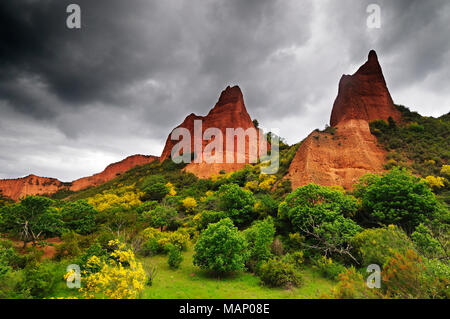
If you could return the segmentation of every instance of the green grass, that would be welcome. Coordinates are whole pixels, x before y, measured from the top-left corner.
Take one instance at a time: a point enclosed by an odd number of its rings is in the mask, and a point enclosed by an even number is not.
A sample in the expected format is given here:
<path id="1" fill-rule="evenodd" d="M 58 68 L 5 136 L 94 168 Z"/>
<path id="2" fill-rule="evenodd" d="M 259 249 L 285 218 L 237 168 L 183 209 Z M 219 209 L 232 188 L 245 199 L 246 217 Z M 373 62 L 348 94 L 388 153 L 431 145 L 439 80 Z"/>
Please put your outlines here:
<path id="1" fill-rule="evenodd" d="M 333 286 L 333 282 L 323 278 L 314 270 L 310 268 L 305 268 L 302 272 L 304 283 L 300 288 L 288 289 L 279 289 L 264 287 L 260 285 L 260 281 L 258 277 L 249 273 L 237 273 L 224 278 L 216 278 L 207 272 L 196 267 L 192 264 L 193 252 L 191 247 L 187 252 L 183 253 L 184 260 L 178 270 L 171 270 L 167 264 L 167 256 L 160 256 L 148 257 L 143 260 L 146 265 L 152 265 L 157 267 L 157 274 L 152 286 L 145 289 L 142 298 L 147 299 L 228 299 L 232 298 L 253 299 L 285 299 L 318 298 L 324 293 L 328 293 Z"/>

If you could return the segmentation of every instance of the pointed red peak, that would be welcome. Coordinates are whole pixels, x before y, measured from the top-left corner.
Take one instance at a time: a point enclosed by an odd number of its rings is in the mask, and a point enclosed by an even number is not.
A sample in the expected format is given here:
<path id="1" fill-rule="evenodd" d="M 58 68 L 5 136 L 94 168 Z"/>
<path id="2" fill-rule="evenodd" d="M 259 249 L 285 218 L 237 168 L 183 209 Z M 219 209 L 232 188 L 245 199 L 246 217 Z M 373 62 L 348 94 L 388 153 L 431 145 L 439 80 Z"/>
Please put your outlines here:
<path id="1" fill-rule="evenodd" d="M 384 78 L 381 66 L 380 66 L 376 52 L 372 49 L 369 53 L 367 62 L 360 67 L 357 72 L 352 75 L 343 75 L 340 81 L 338 95 L 334 103 L 330 121 L 330 126 L 336 126 L 341 123 L 351 120 L 358 119 L 367 121 L 371 121 L 381 119 L 386 120 L 391 116 L 395 121 L 399 120 L 401 116 L 399 111 L 395 107 Z"/>
<path id="2" fill-rule="evenodd" d="M 371 50 L 369 53 L 368 58 L 369 61 L 375 60 L 378 61 L 378 57 L 376 52 L 375 50 Z"/>
<path id="3" fill-rule="evenodd" d="M 229 86 L 224 90 L 222 91 L 216 106 L 220 106 L 232 103 L 233 104 L 237 103 L 239 101 L 243 101 L 243 95 L 241 90 L 239 86 L 235 86 L 231 87 Z"/>

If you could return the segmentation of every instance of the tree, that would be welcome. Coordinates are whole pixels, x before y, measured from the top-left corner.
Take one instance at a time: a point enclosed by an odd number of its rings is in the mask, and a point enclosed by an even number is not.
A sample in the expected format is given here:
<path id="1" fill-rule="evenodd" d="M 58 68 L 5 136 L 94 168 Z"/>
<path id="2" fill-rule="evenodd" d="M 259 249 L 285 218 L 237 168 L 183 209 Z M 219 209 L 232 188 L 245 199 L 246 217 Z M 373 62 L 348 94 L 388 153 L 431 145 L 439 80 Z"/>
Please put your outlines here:
<path id="1" fill-rule="evenodd" d="M 150 185 L 143 189 L 145 193 L 144 197 L 142 198 L 145 200 L 152 200 L 161 201 L 165 196 L 169 194 L 171 190 L 166 184 L 162 183 L 156 183 Z"/>
<path id="2" fill-rule="evenodd" d="M 286 197 L 279 207 L 279 214 L 282 219 L 287 220 L 294 232 L 300 232 L 306 236 L 307 241 L 302 244 L 308 248 L 318 250 L 327 255 L 336 253 L 347 256 L 354 260 L 349 243 L 352 237 L 362 230 L 352 219 L 348 218 L 356 213 L 358 206 L 356 199 L 352 196 L 346 195 L 341 191 L 328 187 L 312 184 L 298 188 Z"/>
<path id="3" fill-rule="evenodd" d="M 243 189 L 236 184 L 225 184 L 220 187 L 218 191 L 219 202 L 219 206 L 235 224 L 240 225 L 244 224 L 250 221 L 254 212 L 253 207 L 255 203 L 255 198 L 251 192 Z"/>
<path id="4" fill-rule="evenodd" d="M 84 235 L 90 234 L 94 231 L 95 227 L 95 219 L 98 213 L 96 209 L 90 204 L 87 201 L 81 200 L 74 202 L 69 202 L 65 204 L 61 211 L 61 217 L 64 223 L 64 226 L 69 229 L 74 231 L 79 234 Z"/>
<path id="5" fill-rule="evenodd" d="M 257 268 L 260 263 L 269 259 L 271 255 L 270 247 L 274 239 L 275 229 L 273 221 L 271 217 L 269 217 L 261 221 L 257 221 L 253 223 L 253 225 L 244 231 L 244 235 L 248 243 L 249 257 L 249 261 Z"/>
<path id="6" fill-rule="evenodd" d="M 19 235 L 24 242 L 24 248 L 28 242 L 32 241 L 34 247 L 41 236 L 47 236 L 58 235 L 61 229 L 63 224 L 56 209 L 52 207 L 53 201 L 48 198 L 36 196 L 28 196 L 19 203 L 9 206 L 7 206 L 2 209 L 3 221 L 6 230 L 14 234 Z"/>
<path id="7" fill-rule="evenodd" d="M 357 185 L 355 193 L 357 197 L 361 198 L 362 207 L 373 223 L 381 223 L 385 225 L 394 224 L 401 226 L 410 235 L 417 225 L 434 217 L 438 211 L 438 202 L 426 182 L 417 177 L 413 176 L 404 169 L 398 168 L 394 169 L 380 176 L 376 175 L 368 175 L 362 178 L 361 182 Z"/>
<path id="8" fill-rule="evenodd" d="M 178 214 L 175 208 L 163 206 L 157 206 L 155 209 L 150 211 L 143 214 L 144 219 L 148 221 L 152 227 L 157 227 L 161 228 L 161 231 L 163 231 L 163 227 L 169 225 L 174 221 Z"/>
<path id="9" fill-rule="evenodd" d="M 220 274 L 235 271 L 241 271 L 245 269 L 245 263 L 248 254 L 246 250 L 247 244 L 245 239 L 234 225 L 231 219 L 226 218 L 214 224 L 210 224 L 206 230 L 202 232 L 197 242 L 194 247 L 194 265 L 201 267 L 199 268 L 207 269 Z"/>

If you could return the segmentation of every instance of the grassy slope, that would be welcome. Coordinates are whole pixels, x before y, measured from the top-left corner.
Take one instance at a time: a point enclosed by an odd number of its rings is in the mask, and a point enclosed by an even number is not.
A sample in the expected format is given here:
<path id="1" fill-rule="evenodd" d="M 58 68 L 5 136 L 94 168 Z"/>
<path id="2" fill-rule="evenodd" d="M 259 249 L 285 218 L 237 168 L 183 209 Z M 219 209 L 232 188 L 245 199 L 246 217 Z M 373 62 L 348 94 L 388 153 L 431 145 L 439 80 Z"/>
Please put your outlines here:
<path id="1" fill-rule="evenodd" d="M 271 299 L 304 298 L 318 298 L 324 293 L 328 293 L 332 287 L 333 283 L 322 277 L 310 268 L 306 268 L 302 273 L 304 277 L 304 283 L 302 287 L 293 289 L 277 289 L 264 287 L 259 284 L 259 278 L 249 273 L 239 273 L 223 279 L 218 279 L 210 275 L 206 272 L 194 266 L 192 262 L 193 254 L 192 247 L 183 254 L 183 262 L 179 270 L 171 270 L 167 264 L 167 256 L 158 256 L 146 258 L 144 263 L 156 266 L 158 270 L 157 275 L 152 287 L 148 287 L 144 292 L 142 297 L 146 299 L 162 299 L 166 298 L 175 299 L 210 299 L 215 298 L 228 299 L 232 298 L 253 299 L 262 299 L 267 298 Z"/>
<path id="2" fill-rule="evenodd" d="M 192 246 L 187 251 L 183 253 L 184 260 L 178 270 L 171 270 L 167 264 L 167 256 L 160 255 L 146 258 L 141 261 L 147 266 L 152 265 L 157 267 L 157 274 L 152 287 L 146 287 L 141 297 L 143 299 L 230 299 L 234 298 L 251 299 L 309 299 L 320 298 L 322 294 L 329 293 L 335 283 L 322 277 L 313 269 L 306 267 L 302 272 L 304 283 L 300 288 L 289 289 L 271 288 L 261 286 L 260 281 L 258 277 L 249 273 L 239 273 L 220 279 L 215 278 L 206 272 L 194 266 L 192 262 L 193 254 Z M 62 280 L 57 283 L 55 291 L 50 297 L 75 297 L 82 298 L 77 289 L 71 289 L 67 288 L 65 282 Z"/>
<path id="3" fill-rule="evenodd" d="M 429 117 L 425 117 L 402 106 L 397 106 L 402 114 L 403 123 L 398 124 L 392 128 L 382 121 L 377 121 L 371 122 L 371 130 L 377 137 L 378 141 L 389 153 L 387 157 L 388 163 L 387 169 L 398 165 L 408 167 L 415 174 L 425 177 L 431 175 L 437 176 L 442 166 L 449 163 L 450 155 L 450 113 L 437 118 Z"/>

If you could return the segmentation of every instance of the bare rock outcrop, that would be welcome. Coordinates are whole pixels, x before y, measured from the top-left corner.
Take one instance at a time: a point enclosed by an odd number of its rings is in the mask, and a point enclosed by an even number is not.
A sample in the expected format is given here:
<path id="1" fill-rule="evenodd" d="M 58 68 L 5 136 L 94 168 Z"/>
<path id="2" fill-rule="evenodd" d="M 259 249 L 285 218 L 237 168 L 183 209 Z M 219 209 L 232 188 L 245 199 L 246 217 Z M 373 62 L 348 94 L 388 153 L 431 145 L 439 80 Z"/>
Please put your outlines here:
<path id="1" fill-rule="evenodd" d="M 136 166 L 146 164 L 158 159 L 158 157 L 141 155 L 133 155 L 119 162 L 110 165 L 102 172 L 89 177 L 86 177 L 67 183 L 62 182 L 54 178 L 41 177 L 33 175 L 31 175 L 21 178 L 0 180 L 0 190 L 3 196 L 9 197 L 14 200 L 18 200 L 22 197 L 30 195 L 36 195 L 53 194 L 61 190 L 67 190 L 78 191 L 86 188 L 100 185 L 112 179 Z"/>
<path id="2" fill-rule="evenodd" d="M 377 173 L 382 172 L 386 153 L 382 148 L 378 146 L 376 138 L 371 134 L 369 126 L 370 121 L 381 119 L 386 120 L 391 117 L 398 122 L 401 118 L 401 114 L 395 107 L 388 89 L 375 51 L 370 51 L 367 62 L 353 75 L 345 75 L 340 79 L 338 95 L 334 103 L 330 121 L 331 129 L 327 132 L 313 132 L 301 144 L 291 164 L 286 178 L 290 179 L 294 188 L 311 183 L 330 186 L 339 185 L 350 190 L 362 175 L 369 173 Z"/>
<path id="3" fill-rule="evenodd" d="M 222 171 L 230 172 L 238 170 L 244 167 L 246 163 L 250 162 L 250 154 L 254 154 L 259 155 L 259 151 L 264 148 L 271 149 L 265 139 L 261 141 L 262 148 L 259 144 L 260 140 L 256 133 L 256 140 L 252 140 L 252 144 L 247 136 L 245 139 L 245 146 L 241 151 L 238 146 L 239 140 L 235 139 L 233 148 L 228 148 L 226 138 L 227 132 L 227 128 L 240 129 L 244 131 L 250 128 L 258 132 L 253 123 L 246 109 L 242 92 L 238 86 L 233 87 L 227 87 L 221 94 L 218 101 L 214 107 L 206 116 L 199 116 L 192 113 L 188 116 L 185 119 L 177 128 L 185 128 L 190 132 L 191 140 L 191 152 L 198 161 L 198 162 L 193 161 L 186 166 L 185 170 L 192 173 L 201 178 L 207 178 Z M 201 121 L 202 125 L 201 137 L 208 128 L 217 128 L 222 132 L 223 140 L 223 158 L 222 163 L 207 163 L 204 158 L 198 158 L 194 147 L 195 143 L 194 122 L 197 120 Z M 172 149 L 179 141 L 172 140 L 172 132 L 168 137 L 163 151 L 160 160 L 163 161 L 170 158 Z M 198 144 L 203 152 L 208 144 L 215 140 L 214 136 L 211 140 L 201 139 Z M 227 150 L 230 152 L 229 156 L 235 159 L 232 163 L 226 163 Z M 244 157 L 243 163 L 238 163 L 238 158 L 240 155 Z"/>

